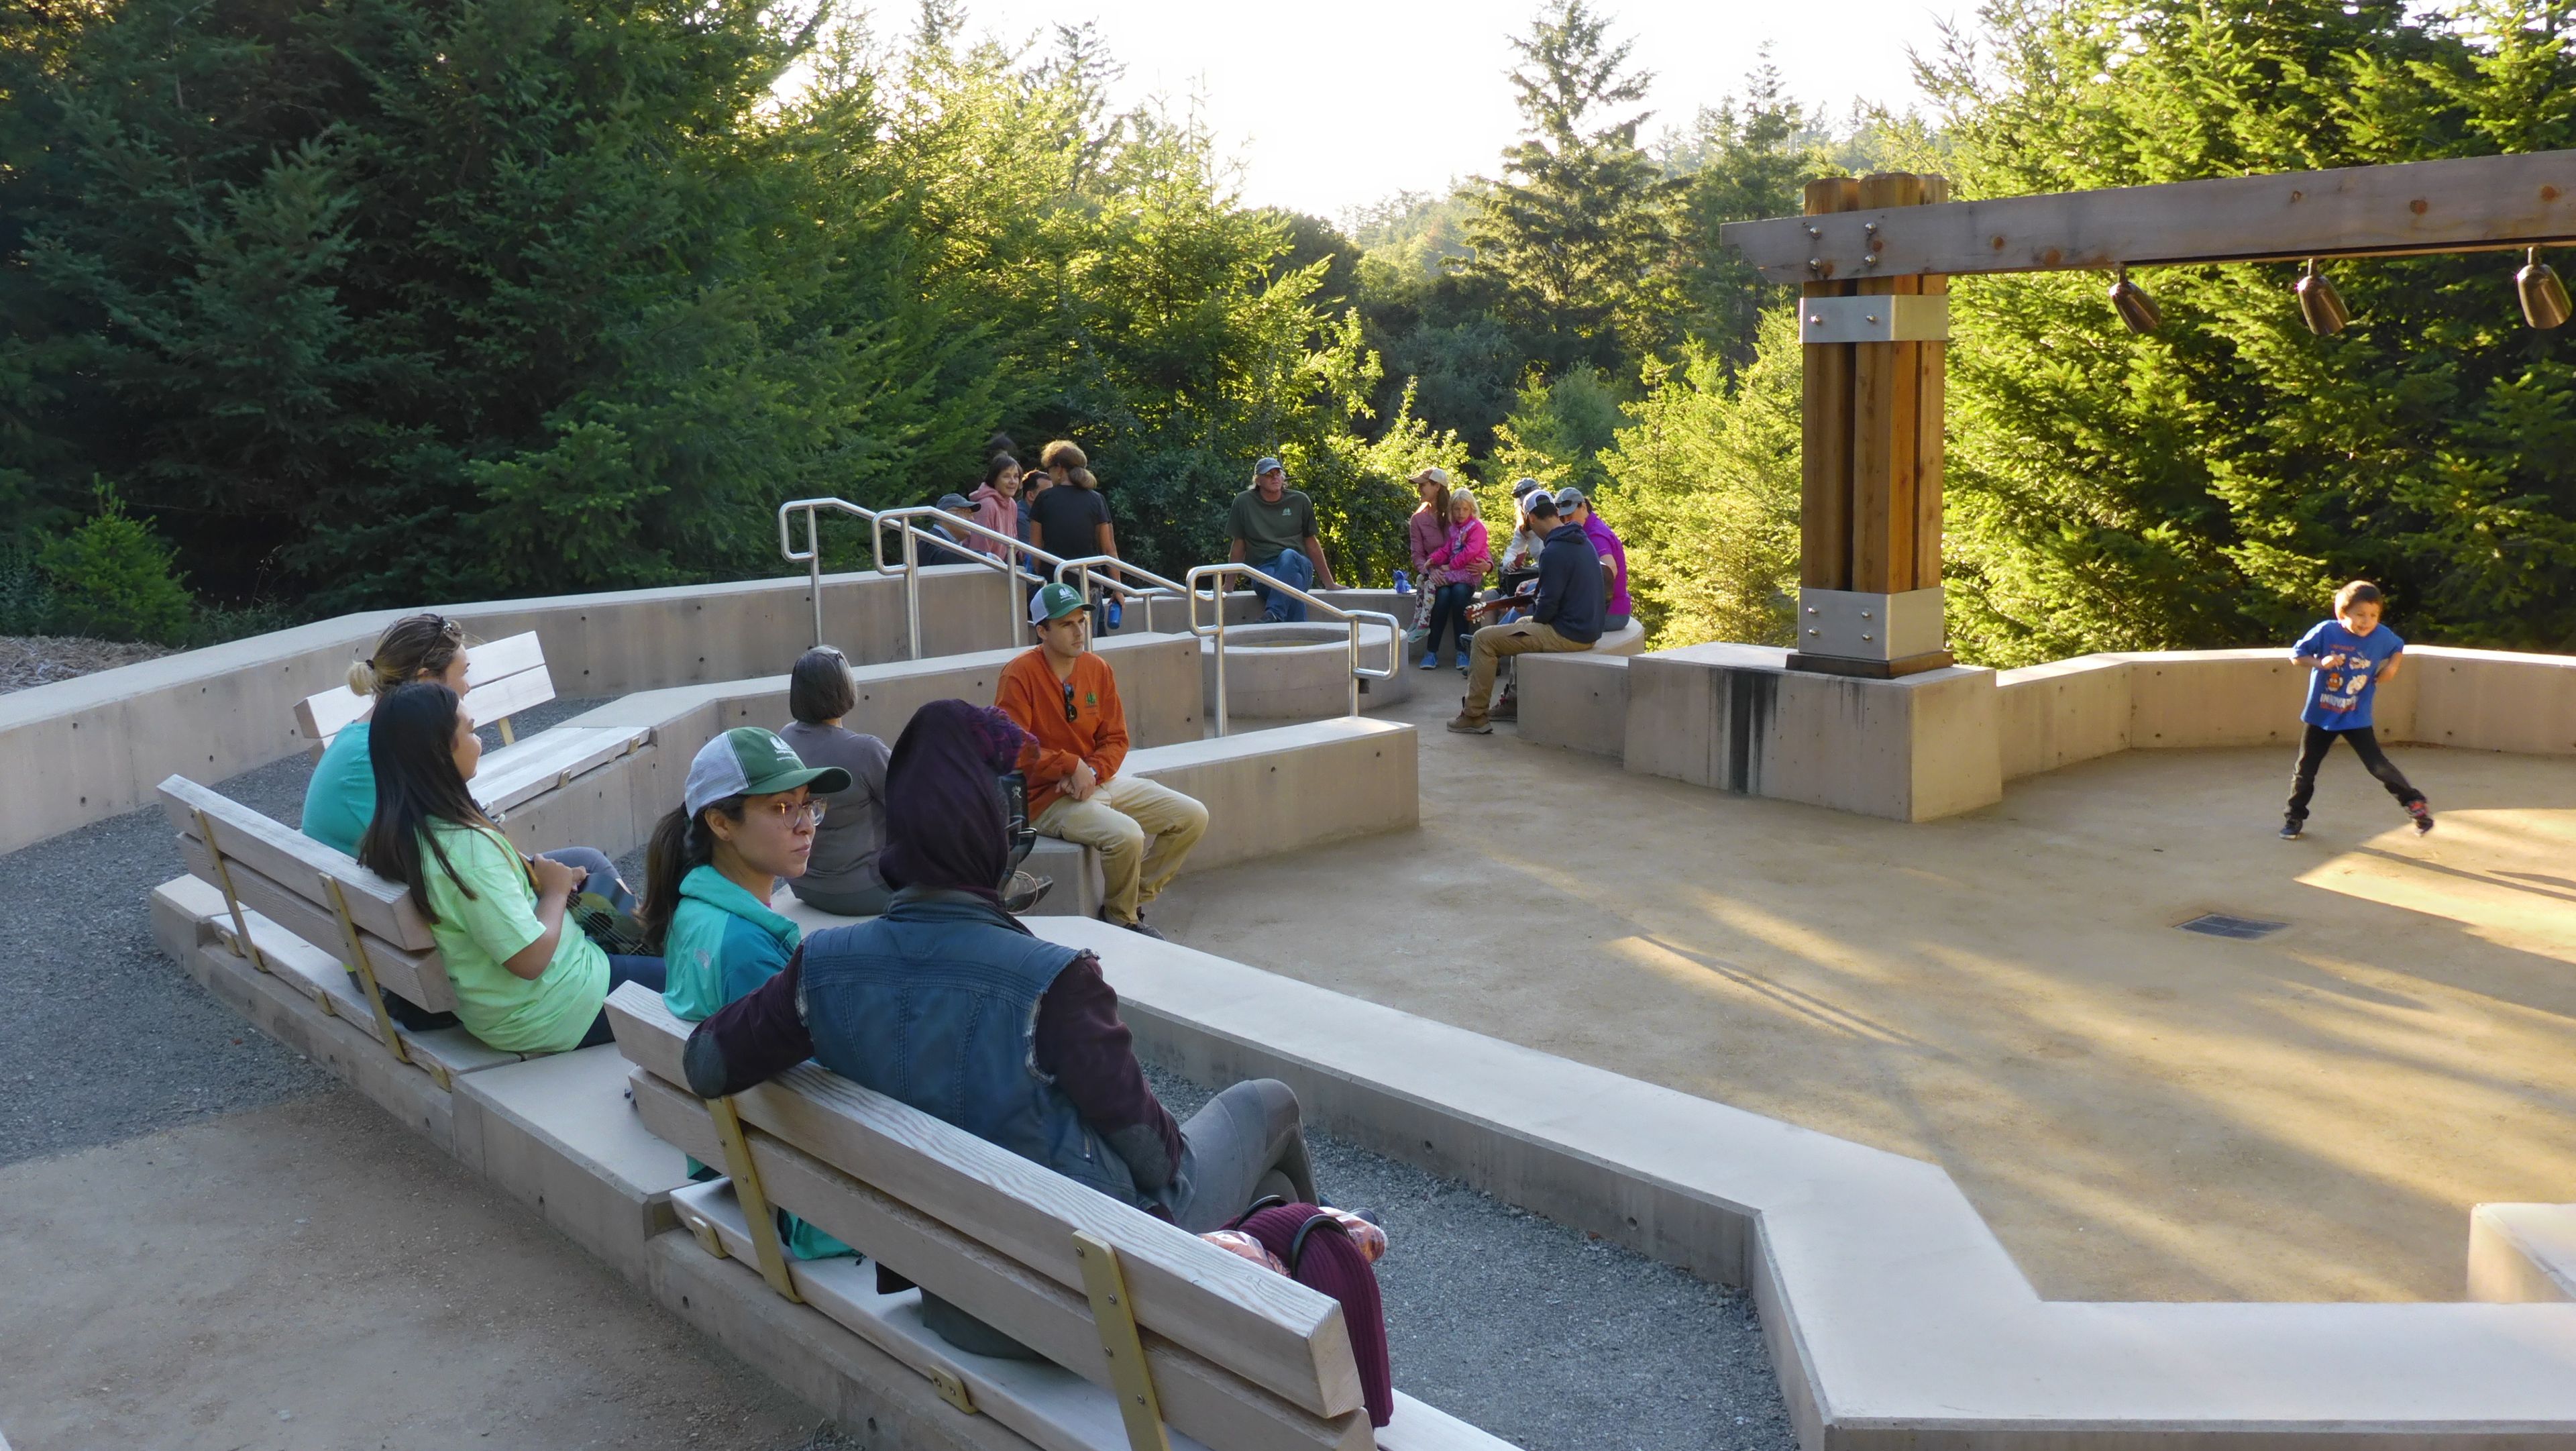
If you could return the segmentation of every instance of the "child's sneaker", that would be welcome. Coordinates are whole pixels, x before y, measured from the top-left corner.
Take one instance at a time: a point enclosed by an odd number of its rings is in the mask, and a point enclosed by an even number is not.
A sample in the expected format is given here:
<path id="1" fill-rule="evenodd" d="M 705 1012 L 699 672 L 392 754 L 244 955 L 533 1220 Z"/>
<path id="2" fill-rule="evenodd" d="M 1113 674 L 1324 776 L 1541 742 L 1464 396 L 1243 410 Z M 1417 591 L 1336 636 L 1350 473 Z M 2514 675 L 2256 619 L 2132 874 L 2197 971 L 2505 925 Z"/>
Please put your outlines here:
<path id="1" fill-rule="evenodd" d="M 1438 664 L 1438 658 L 1436 653 L 1426 653 L 1419 662 L 1418 668 L 1426 670 L 1436 669 Z"/>
<path id="2" fill-rule="evenodd" d="M 2406 809 L 2412 818 L 2419 836 L 2428 834 L 2434 829 L 2435 823 L 2427 801 L 2419 799 L 2406 805 Z"/>
<path id="3" fill-rule="evenodd" d="M 2279 832 L 2280 840 L 2299 840 L 2304 834 L 2304 821 L 2296 817 L 2286 817 L 2284 823 Z"/>

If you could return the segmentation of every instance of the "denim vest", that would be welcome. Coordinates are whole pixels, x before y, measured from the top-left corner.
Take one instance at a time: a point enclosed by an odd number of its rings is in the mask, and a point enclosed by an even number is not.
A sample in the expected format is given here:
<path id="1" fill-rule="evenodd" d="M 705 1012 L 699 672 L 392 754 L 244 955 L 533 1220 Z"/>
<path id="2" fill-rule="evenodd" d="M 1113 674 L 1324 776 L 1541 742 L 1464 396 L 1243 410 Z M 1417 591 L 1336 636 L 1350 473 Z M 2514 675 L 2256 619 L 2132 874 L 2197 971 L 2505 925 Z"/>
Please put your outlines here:
<path id="1" fill-rule="evenodd" d="M 916 889 L 898 892 L 887 912 L 875 920 L 818 931 L 805 940 L 801 984 L 808 1028 L 818 1062 L 840 1074 L 1130 1205 L 1144 1204 L 1125 1161 L 1107 1147 L 1033 1057 L 1039 1000 L 1079 950 L 1039 940 L 998 908 L 970 894 Z"/>

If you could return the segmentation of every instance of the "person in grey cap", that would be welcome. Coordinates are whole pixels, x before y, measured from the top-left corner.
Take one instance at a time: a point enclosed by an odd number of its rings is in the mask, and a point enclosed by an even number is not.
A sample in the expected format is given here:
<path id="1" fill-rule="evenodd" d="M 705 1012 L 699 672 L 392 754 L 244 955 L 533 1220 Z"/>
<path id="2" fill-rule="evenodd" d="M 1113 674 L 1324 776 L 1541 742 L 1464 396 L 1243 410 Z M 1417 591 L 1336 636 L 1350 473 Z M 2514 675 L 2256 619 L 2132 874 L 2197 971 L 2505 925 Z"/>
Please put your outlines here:
<path id="1" fill-rule="evenodd" d="M 961 540 L 961 531 L 951 531 L 942 521 L 933 520 L 920 527 L 940 542 L 924 541 L 918 548 L 918 563 L 925 565 L 981 562 L 979 554 L 971 551 Z M 941 496 L 936 506 L 945 513 L 972 521 L 975 511 L 974 504 L 963 495 L 952 492 Z"/>
<path id="2" fill-rule="evenodd" d="M 1592 509 L 1586 496 L 1578 489 L 1569 485 L 1554 495 L 1563 519 L 1581 527 L 1601 558 L 1607 590 L 1606 611 L 1603 626 L 1605 632 L 1622 630 L 1630 623 L 1632 604 L 1628 586 L 1628 568 L 1623 544 L 1607 523 Z"/>
<path id="3" fill-rule="evenodd" d="M 1236 497 L 1229 512 L 1230 562 L 1249 564 L 1283 583 L 1301 590 L 1336 587 L 1317 534 L 1313 507 L 1307 494 L 1287 488 L 1284 467 L 1278 458 L 1265 456 L 1254 464 L 1254 484 Z M 1307 617 L 1303 602 L 1255 582 L 1254 591 L 1264 602 L 1266 619 L 1273 622 L 1302 622 Z"/>

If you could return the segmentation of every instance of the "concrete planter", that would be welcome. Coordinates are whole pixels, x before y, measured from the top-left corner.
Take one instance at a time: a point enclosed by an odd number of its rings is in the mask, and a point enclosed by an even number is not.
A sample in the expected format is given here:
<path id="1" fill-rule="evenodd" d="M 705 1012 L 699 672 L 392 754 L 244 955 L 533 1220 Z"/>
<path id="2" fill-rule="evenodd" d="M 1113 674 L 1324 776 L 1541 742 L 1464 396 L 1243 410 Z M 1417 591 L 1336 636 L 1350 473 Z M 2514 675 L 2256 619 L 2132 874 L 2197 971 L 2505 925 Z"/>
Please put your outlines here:
<path id="1" fill-rule="evenodd" d="M 1229 625 L 1225 632 L 1227 707 L 1232 720 L 1318 719 L 1348 711 L 1350 670 L 1349 625 L 1318 621 L 1308 623 Z M 1390 680 L 1369 679 L 1360 703 L 1365 712 L 1408 699 L 1412 683 L 1406 670 L 1398 668 Z M 1384 624 L 1360 622 L 1360 664 L 1383 669 L 1391 644 L 1400 647 Z M 1199 641 L 1204 704 L 1212 720 L 1217 700 L 1216 639 L 1208 636 Z"/>

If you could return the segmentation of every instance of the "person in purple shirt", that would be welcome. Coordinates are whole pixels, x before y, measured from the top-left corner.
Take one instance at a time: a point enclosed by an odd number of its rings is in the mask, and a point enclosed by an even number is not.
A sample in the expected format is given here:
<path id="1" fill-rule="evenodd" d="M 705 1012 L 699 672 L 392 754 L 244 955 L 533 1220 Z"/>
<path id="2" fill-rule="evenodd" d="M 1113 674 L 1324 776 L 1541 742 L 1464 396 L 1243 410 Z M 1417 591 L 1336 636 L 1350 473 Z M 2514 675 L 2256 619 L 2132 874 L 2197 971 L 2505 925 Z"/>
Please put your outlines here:
<path id="1" fill-rule="evenodd" d="M 1565 519 L 1583 529 L 1608 571 L 1604 632 L 1623 630 L 1630 622 L 1632 608 L 1624 547 L 1618 537 L 1590 506 L 1587 498 L 1579 489 L 1569 486 L 1558 491 L 1555 497 Z"/>
<path id="2" fill-rule="evenodd" d="M 2319 765 L 2337 739 L 2347 742 L 2369 770 L 2412 817 L 2419 836 L 2435 827 L 2426 799 L 2385 755 L 2375 737 L 2373 711 L 2376 686 L 2398 673 L 2404 641 L 2380 623 L 2383 595 L 2370 581 L 2352 581 L 2336 592 L 2334 617 L 2311 628 L 2294 647 L 2292 662 L 2313 672 L 2302 717 L 2304 732 L 2280 838 L 2291 841 L 2302 837 Z"/>

